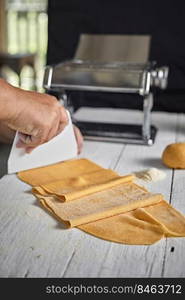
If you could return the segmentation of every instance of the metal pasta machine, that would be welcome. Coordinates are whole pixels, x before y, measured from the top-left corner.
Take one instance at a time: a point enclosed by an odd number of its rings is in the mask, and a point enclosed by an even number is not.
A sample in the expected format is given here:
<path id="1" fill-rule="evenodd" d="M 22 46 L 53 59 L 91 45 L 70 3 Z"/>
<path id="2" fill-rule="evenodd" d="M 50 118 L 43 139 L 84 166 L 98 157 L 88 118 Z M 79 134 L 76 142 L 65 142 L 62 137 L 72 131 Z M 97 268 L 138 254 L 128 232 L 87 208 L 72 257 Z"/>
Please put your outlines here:
<path id="1" fill-rule="evenodd" d="M 155 126 L 151 125 L 151 112 L 153 104 L 153 90 L 156 88 L 165 89 L 167 86 L 168 74 L 169 70 L 167 66 L 158 67 L 156 62 L 148 60 L 151 36 L 141 35 L 81 35 L 74 59 L 52 66 L 46 66 L 43 85 L 47 92 L 51 93 L 54 92 L 58 94 L 58 98 L 62 99 L 65 106 L 72 112 L 72 105 L 69 100 L 71 91 L 94 92 L 104 93 L 103 92 L 141 95 L 143 102 L 143 121 L 141 125 L 129 124 L 118 124 L 99 122 L 76 121 L 76 125 L 80 128 L 85 139 L 137 144 L 151 145 L 154 143 L 157 130 Z"/>

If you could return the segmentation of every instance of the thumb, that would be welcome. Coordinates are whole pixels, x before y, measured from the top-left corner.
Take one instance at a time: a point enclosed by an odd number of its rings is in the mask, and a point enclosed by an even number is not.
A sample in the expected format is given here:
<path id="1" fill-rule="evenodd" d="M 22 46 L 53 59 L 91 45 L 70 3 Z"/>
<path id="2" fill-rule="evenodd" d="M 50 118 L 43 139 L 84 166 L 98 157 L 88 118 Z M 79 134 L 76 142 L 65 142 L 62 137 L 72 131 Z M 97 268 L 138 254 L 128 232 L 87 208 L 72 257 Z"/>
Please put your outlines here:
<path id="1" fill-rule="evenodd" d="M 32 137 L 33 136 L 22 133 L 19 132 L 18 135 L 19 139 L 16 145 L 18 148 L 23 147 L 26 145 L 30 144 L 32 141 Z"/>

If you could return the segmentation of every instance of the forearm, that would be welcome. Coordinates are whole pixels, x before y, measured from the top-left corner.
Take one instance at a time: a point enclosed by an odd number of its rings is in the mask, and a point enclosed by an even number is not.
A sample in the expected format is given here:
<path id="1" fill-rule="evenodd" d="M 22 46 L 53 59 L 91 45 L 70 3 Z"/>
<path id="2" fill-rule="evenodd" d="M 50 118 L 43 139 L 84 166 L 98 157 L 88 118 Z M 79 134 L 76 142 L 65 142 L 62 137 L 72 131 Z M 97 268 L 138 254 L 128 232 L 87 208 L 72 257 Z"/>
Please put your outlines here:
<path id="1" fill-rule="evenodd" d="M 16 108 L 14 96 L 12 95 L 15 95 L 14 89 L 16 89 L 11 85 L 9 84 L 4 80 L 0 78 L 0 121 L 6 122 L 7 121 L 13 117 L 13 114 Z M 14 107 L 14 109 L 11 108 Z"/>

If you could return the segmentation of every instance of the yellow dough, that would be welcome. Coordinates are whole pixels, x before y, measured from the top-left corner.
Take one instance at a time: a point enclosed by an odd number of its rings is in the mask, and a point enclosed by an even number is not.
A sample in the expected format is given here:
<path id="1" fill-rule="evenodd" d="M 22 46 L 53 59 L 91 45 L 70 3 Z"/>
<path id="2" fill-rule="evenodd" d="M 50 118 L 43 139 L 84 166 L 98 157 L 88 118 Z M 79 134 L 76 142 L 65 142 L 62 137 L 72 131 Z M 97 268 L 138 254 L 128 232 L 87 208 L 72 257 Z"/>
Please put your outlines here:
<path id="1" fill-rule="evenodd" d="M 54 214 L 59 216 L 62 221 L 69 227 L 73 227 L 84 224 L 104 218 L 112 216 L 135 209 L 138 207 L 142 207 L 160 202 L 162 199 L 162 195 L 158 194 L 152 194 L 143 190 L 138 186 L 131 182 L 130 183 L 118 185 L 85 197 L 79 198 L 73 201 L 65 202 L 61 202 L 58 198 L 49 196 L 44 196 L 37 194 L 36 195 L 45 208 L 49 207 Z"/>
<path id="2" fill-rule="evenodd" d="M 66 179 L 68 179 L 72 177 L 78 177 L 87 173 L 94 172 L 92 171 L 102 170 L 103 168 L 96 164 L 86 159 L 78 159 L 76 160 L 71 160 L 59 163 L 44 167 L 32 169 L 24 171 L 18 173 L 18 177 L 25 182 L 33 186 L 45 184 L 56 181 Z"/>
<path id="3" fill-rule="evenodd" d="M 73 177 L 67 178 L 57 181 L 52 182 L 44 185 L 40 185 L 40 186 L 33 189 L 33 192 L 42 195 L 54 194 L 63 201 L 69 201 L 89 195 L 89 194 L 104 190 L 105 189 L 111 187 L 130 181 L 134 177 L 130 176 L 119 176 L 114 172 L 110 170 L 100 169 L 101 170 L 91 172 L 87 174 L 81 175 L 77 177 Z"/>
<path id="4" fill-rule="evenodd" d="M 108 218 L 100 220 L 87 224 L 82 225 L 78 227 L 84 231 L 101 238 L 116 242 L 127 244 L 144 245 L 149 245 L 154 243 L 164 237 L 185 237 L 185 219 L 183 215 L 182 215 L 166 202 L 165 200 L 153 205 L 135 209 L 135 210 Z"/>
<path id="5" fill-rule="evenodd" d="M 162 156 L 162 160 L 165 165 L 170 168 L 179 169 L 185 169 L 185 143 L 175 143 L 168 145 L 163 152 Z"/>
<path id="6" fill-rule="evenodd" d="M 154 194 L 149 192 L 143 187 L 138 185 L 133 182 L 134 176 L 121 176 L 112 170 L 103 168 L 86 159 L 78 159 L 64 162 L 50 166 L 21 172 L 18 175 L 19 178 L 33 186 L 32 191 L 42 205 L 46 209 L 60 221 L 62 221 L 68 227 L 76 227 L 97 237 L 111 241 L 127 244 L 150 245 L 164 237 L 178 237 L 185 236 L 185 217 L 182 215 L 166 202 L 161 194 Z"/>

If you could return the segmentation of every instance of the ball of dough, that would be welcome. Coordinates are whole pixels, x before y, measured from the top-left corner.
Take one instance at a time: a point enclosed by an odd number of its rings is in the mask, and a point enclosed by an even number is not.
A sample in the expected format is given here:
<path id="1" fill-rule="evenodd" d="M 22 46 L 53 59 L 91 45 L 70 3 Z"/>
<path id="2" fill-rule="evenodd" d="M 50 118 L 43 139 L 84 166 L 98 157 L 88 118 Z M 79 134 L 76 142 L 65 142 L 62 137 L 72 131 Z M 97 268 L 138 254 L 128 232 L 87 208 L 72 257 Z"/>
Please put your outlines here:
<path id="1" fill-rule="evenodd" d="M 162 156 L 162 160 L 165 165 L 170 168 L 179 169 L 185 169 L 185 143 L 175 143 L 168 145 L 163 152 Z"/>

